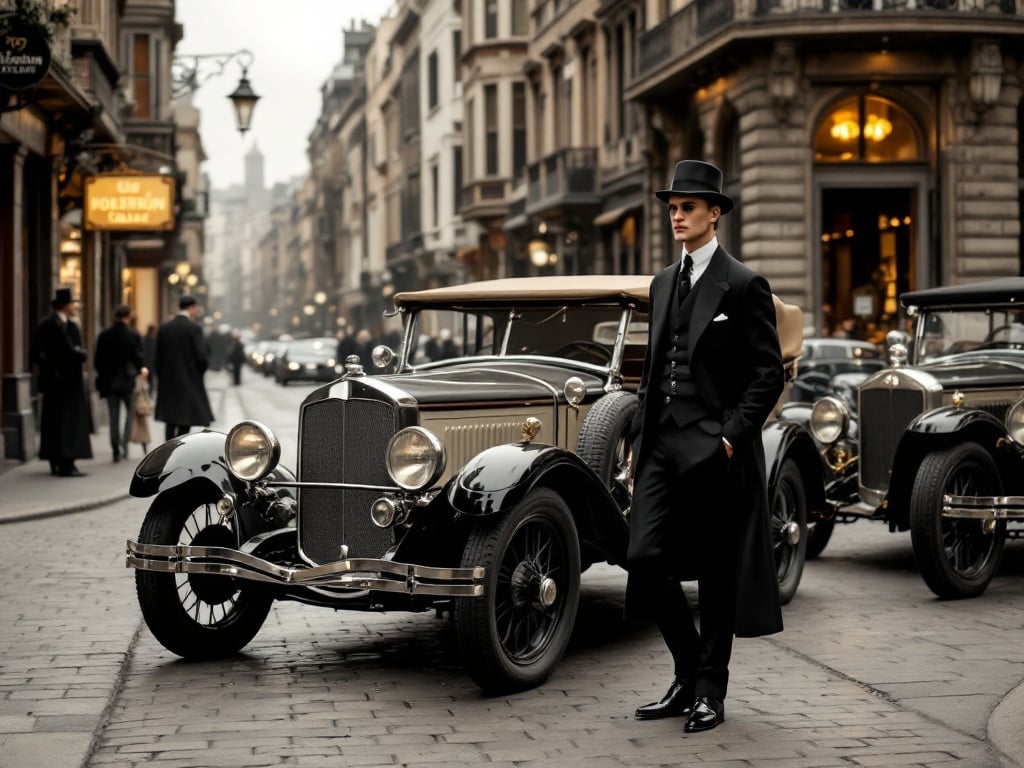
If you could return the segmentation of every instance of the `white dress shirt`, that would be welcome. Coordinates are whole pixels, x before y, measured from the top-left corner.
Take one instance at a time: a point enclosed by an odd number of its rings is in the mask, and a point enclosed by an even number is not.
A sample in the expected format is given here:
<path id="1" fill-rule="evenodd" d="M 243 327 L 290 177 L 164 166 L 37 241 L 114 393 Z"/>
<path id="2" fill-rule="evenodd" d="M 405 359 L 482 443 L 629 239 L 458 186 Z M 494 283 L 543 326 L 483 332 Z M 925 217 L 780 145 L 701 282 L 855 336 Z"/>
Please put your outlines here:
<path id="1" fill-rule="evenodd" d="M 718 243 L 717 236 L 714 236 L 708 243 L 689 253 L 693 262 L 690 281 L 691 287 L 695 286 L 702 275 L 706 270 L 714 253 L 718 247 Z M 680 273 L 682 269 L 682 261 L 688 252 L 683 248 L 680 264 Z"/>

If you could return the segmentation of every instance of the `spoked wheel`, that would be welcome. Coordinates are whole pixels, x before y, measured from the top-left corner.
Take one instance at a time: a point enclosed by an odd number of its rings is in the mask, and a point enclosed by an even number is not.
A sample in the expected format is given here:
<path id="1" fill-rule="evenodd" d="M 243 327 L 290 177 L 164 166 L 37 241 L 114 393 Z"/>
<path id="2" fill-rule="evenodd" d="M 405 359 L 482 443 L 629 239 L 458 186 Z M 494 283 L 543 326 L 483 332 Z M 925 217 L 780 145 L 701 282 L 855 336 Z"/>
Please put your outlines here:
<path id="1" fill-rule="evenodd" d="M 137 593 L 143 616 L 151 632 L 164 647 L 182 657 L 193 660 L 219 658 L 237 653 L 256 635 L 268 615 L 273 599 L 264 587 L 220 575 L 164 573 L 136 570 Z M 180 496 L 172 499 L 164 495 L 156 497 L 145 518 L 138 539 L 142 544 L 237 547 L 237 538 L 228 521 L 222 521 L 213 503 L 189 502 Z"/>
<path id="2" fill-rule="evenodd" d="M 807 504 L 801 474 L 793 459 L 786 459 L 782 465 L 775 485 L 771 492 L 771 531 L 779 586 L 780 600 L 783 605 L 788 604 L 796 594 L 802 576 L 807 546 Z"/>
<path id="3" fill-rule="evenodd" d="M 537 686 L 546 680 L 563 654 L 572 631 L 578 605 L 580 565 L 579 546 L 573 518 L 562 497 L 544 487 L 531 492 L 507 516 L 481 520 L 470 534 L 461 564 L 465 567 L 482 565 L 486 570 L 484 596 L 456 599 L 454 614 L 455 628 L 466 667 L 476 683 L 487 693 L 503 693 Z"/>
<path id="4" fill-rule="evenodd" d="M 1003 554 L 1006 534 L 1005 521 L 989 521 L 941 517 L 942 499 L 944 494 L 967 496 L 995 496 L 1001 493 L 999 474 L 992 458 L 979 444 L 969 442 L 928 454 L 921 462 L 914 484 L 910 505 L 911 538 L 917 564 L 928 587 L 940 598 L 963 598 L 977 596 L 983 592 L 999 568 Z"/>

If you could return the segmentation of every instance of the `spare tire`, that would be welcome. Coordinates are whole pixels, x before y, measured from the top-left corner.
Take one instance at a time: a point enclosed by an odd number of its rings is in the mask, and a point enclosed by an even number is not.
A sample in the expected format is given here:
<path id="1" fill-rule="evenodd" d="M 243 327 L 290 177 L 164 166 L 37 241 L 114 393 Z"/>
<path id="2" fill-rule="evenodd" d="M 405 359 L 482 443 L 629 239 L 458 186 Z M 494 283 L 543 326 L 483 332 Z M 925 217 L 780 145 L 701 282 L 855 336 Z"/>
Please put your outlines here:
<path id="1" fill-rule="evenodd" d="M 593 470 L 617 499 L 626 486 L 628 468 L 632 450 L 630 435 L 631 426 L 638 407 L 638 400 L 635 393 L 620 390 L 606 394 L 594 403 L 581 425 L 576 452 Z"/>

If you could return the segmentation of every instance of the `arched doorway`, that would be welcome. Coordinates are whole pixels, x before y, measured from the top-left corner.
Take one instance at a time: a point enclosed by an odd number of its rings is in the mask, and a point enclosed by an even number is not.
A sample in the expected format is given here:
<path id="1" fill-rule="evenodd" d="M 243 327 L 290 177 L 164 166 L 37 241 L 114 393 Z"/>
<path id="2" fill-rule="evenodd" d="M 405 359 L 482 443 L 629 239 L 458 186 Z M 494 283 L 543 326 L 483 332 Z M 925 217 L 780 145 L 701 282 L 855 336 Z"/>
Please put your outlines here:
<path id="1" fill-rule="evenodd" d="M 823 335 L 846 336 L 881 343 L 887 331 L 898 325 L 898 294 L 916 288 L 927 269 L 926 226 L 929 175 L 922 131 L 908 111 L 892 99 L 866 92 L 847 96 L 830 104 L 817 124 L 814 136 L 817 262 L 814 273 L 821 308 L 818 325 Z"/>

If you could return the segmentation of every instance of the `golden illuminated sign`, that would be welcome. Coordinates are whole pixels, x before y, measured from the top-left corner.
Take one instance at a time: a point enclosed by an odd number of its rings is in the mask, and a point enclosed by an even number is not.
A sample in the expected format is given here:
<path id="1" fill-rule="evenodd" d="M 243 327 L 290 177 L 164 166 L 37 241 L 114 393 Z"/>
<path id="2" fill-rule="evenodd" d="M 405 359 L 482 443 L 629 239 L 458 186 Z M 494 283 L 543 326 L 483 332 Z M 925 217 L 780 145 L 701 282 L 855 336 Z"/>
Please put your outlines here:
<path id="1" fill-rule="evenodd" d="M 144 231 L 159 230 L 170 230 L 174 228 L 174 181 L 172 177 L 161 175 L 126 175 L 112 174 L 89 177 L 85 180 L 84 215 L 85 228 L 93 230 Z"/>

